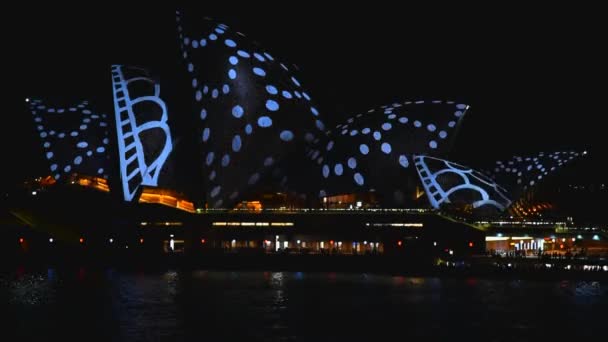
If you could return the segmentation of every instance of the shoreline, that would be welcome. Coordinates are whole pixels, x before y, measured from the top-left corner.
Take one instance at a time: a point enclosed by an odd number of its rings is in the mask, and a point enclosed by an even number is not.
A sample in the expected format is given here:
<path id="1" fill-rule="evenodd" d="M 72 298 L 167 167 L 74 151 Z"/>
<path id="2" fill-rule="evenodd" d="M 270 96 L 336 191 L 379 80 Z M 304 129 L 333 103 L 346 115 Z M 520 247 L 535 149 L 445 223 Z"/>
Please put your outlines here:
<path id="1" fill-rule="evenodd" d="M 79 270 L 84 268 L 90 270 L 106 270 L 110 269 L 128 272 L 165 272 L 169 270 L 184 271 L 224 271 L 334 273 L 358 273 L 394 276 L 442 278 L 473 278 L 516 280 L 567 280 L 600 281 L 608 280 L 608 272 L 604 266 L 608 264 L 607 260 L 514 260 L 487 258 L 473 259 L 458 261 L 449 261 L 449 267 L 445 263 L 439 266 L 428 259 L 379 256 L 322 256 L 282 255 L 210 255 L 188 256 L 181 255 L 155 256 L 142 255 L 129 258 L 113 257 L 74 257 L 60 256 L 5 258 L 0 263 L 0 269 L 3 273 L 28 270 Z M 591 265 L 600 265 L 596 270 L 582 269 L 584 261 Z M 546 263 L 551 263 L 551 268 L 541 267 Z M 507 269 L 506 264 L 512 264 Z"/>

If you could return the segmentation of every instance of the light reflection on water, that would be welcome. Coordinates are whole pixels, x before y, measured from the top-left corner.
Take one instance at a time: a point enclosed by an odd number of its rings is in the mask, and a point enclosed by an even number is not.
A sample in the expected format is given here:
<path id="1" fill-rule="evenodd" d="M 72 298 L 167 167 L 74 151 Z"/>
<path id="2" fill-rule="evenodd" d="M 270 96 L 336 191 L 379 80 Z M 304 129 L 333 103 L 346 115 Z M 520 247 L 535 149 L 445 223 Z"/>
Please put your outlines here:
<path id="1" fill-rule="evenodd" d="M 608 291 L 604 283 L 591 281 L 546 281 L 430 278 L 354 273 L 208 271 L 204 270 L 156 272 L 82 269 L 66 270 L 49 269 L 32 271 L 21 268 L 0 276 L 0 297 L 4 326 L 14 329 L 18 337 L 27 339 L 82 338 L 89 340 L 123 340 L 136 341 L 188 339 L 235 340 L 356 340 L 398 336 L 407 337 L 423 336 L 440 340 L 474 336 L 485 340 L 533 340 L 541 338 L 563 339 L 566 333 L 580 338 L 591 337 L 602 329 L 604 314 L 608 308 Z M 565 329 L 546 329 L 547 324 Z"/>

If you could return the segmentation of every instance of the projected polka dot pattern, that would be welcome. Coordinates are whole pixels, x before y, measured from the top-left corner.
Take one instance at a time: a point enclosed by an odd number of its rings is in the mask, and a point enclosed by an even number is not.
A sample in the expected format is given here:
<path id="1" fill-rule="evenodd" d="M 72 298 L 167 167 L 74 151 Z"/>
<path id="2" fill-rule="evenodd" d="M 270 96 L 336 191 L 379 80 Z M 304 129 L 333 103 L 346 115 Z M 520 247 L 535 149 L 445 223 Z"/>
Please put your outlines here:
<path id="1" fill-rule="evenodd" d="M 449 101 L 406 101 L 383 106 L 350 116 L 343 122 L 335 126 L 330 137 L 332 138 L 331 149 L 327 149 L 315 157 L 324 159 L 325 163 L 342 166 L 339 170 L 328 175 L 327 182 L 322 185 L 328 195 L 352 192 L 352 185 L 363 186 L 370 191 L 391 191 L 383 196 L 392 198 L 395 191 L 406 193 L 406 189 L 397 189 L 387 185 L 387 179 L 398 179 L 402 177 L 408 177 L 410 162 L 415 155 L 440 155 L 450 149 L 452 142 L 448 137 L 453 134 L 457 122 L 461 120 L 469 106 Z M 341 177 L 348 174 L 351 177 Z"/>
<path id="2" fill-rule="evenodd" d="M 539 152 L 538 154 L 525 157 L 519 156 L 514 156 L 509 159 L 496 161 L 492 167 L 492 171 L 485 172 L 494 180 L 508 188 L 513 194 L 518 194 L 535 185 L 538 186 L 540 180 L 570 163 L 574 160 L 585 155 L 585 152 L 569 151 L 559 151 L 557 152 Z"/>
<path id="3" fill-rule="evenodd" d="M 207 189 L 204 200 L 211 206 L 219 202 L 228 207 L 239 201 L 238 195 L 230 199 L 231 194 L 246 194 L 249 188 L 267 175 L 283 184 L 285 175 L 274 175 L 274 171 L 280 168 L 276 161 L 286 162 L 289 169 L 289 158 L 298 158 L 293 152 L 304 143 L 306 153 L 325 150 L 326 145 L 324 121 L 309 92 L 303 89 L 303 84 L 285 63 L 268 51 L 264 50 L 256 43 L 229 27 L 206 19 L 201 19 L 199 15 L 177 12 L 176 16 L 179 42 L 185 67 L 192 82 L 195 111 L 200 119 L 197 127 L 204 154 L 212 151 L 217 155 L 229 155 L 230 160 L 224 168 L 216 162 L 206 166 L 206 175 L 212 170 L 217 174 Z M 273 163 L 266 163 L 270 147 L 274 153 Z M 212 201 L 210 192 L 216 185 L 220 187 Z M 317 157 L 313 159 L 315 168 L 321 155 L 317 152 Z M 198 47 L 193 47 L 191 41 L 198 41 Z"/>
<path id="4" fill-rule="evenodd" d="M 108 169 L 109 157 L 104 146 L 109 143 L 109 133 L 107 129 L 106 115 L 94 113 L 88 101 L 83 101 L 73 106 L 53 106 L 38 99 L 30 99 L 29 108 L 34 120 L 37 124 L 36 128 L 42 145 L 45 151 L 45 158 L 48 162 L 49 169 L 56 180 L 69 180 L 67 176 L 73 173 L 98 176 L 108 179 L 108 174 L 103 172 L 98 175 L 97 169 Z M 97 151 L 97 153 L 86 153 L 87 148 Z"/>

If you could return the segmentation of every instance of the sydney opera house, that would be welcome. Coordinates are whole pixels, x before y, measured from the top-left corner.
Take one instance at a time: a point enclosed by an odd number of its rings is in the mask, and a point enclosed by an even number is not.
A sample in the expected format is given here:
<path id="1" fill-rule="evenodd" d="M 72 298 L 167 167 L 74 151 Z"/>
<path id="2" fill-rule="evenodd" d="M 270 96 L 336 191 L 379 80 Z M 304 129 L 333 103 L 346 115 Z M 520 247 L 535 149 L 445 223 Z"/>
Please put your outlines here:
<path id="1" fill-rule="evenodd" d="M 180 84 L 164 83 L 163 76 L 144 66 L 112 65 L 107 77 L 108 98 L 105 104 L 76 99 L 68 103 L 51 98 L 31 97 L 26 100 L 48 167 L 48 176 L 39 178 L 38 191 L 79 187 L 93 190 L 130 208 L 125 217 L 103 220 L 79 238 L 80 243 L 96 240 L 106 243 L 110 236 L 129 230 L 122 240 L 126 244 L 153 244 L 167 251 L 189 251 L 210 248 L 229 250 L 254 249 L 269 252 L 296 250 L 311 253 L 399 253 L 403 250 L 435 249 L 449 253 L 478 253 L 490 249 L 510 251 L 535 251 L 557 247 L 563 234 L 569 239 L 560 248 L 575 248 L 577 234 L 570 236 L 564 222 L 539 220 L 533 194 L 539 184 L 586 153 L 582 151 L 545 152 L 498 161 L 491 165 L 464 165 L 448 156 L 470 106 L 447 99 L 406 99 L 353 113 L 345 122 L 329 127 L 325 111 L 314 102 L 314 90 L 308 90 L 298 77 L 297 69 L 234 28 L 191 13 L 176 12 L 176 36 L 179 41 L 181 64 L 174 67 L 189 82 Z M 178 89 L 188 95 L 189 103 L 175 104 L 165 89 Z M 537 232 L 516 230 L 523 223 L 530 226 L 536 219 L 544 229 Z"/>

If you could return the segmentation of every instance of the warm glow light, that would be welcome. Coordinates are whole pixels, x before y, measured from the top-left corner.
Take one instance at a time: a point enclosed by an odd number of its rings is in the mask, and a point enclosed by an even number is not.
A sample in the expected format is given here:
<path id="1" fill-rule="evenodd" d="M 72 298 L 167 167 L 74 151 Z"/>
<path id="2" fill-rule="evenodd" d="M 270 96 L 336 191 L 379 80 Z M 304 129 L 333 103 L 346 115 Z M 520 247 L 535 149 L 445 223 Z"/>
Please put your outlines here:
<path id="1" fill-rule="evenodd" d="M 83 175 L 75 175 L 70 179 L 72 179 L 71 184 L 77 184 L 81 186 L 88 187 L 101 191 L 105 192 L 109 192 L 109 187 L 106 179 L 99 177 L 95 177 Z"/>
<path id="2" fill-rule="evenodd" d="M 330 244 L 334 244 L 334 240 L 330 240 Z"/>
<path id="3" fill-rule="evenodd" d="M 164 205 L 172 207 L 192 213 L 194 213 L 195 209 L 193 203 L 183 198 L 178 194 L 170 190 L 165 189 L 151 188 L 147 188 L 143 190 L 143 191 L 139 199 L 139 203 L 155 203 Z"/>
<path id="4" fill-rule="evenodd" d="M 205 239 L 201 239 L 201 243 L 204 244 L 205 244 L 206 240 Z"/>
<path id="5" fill-rule="evenodd" d="M 81 244 L 85 241 L 84 240 L 83 238 L 80 238 L 79 241 Z"/>
<path id="6" fill-rule="evenodd" d="M 509 240 L 509 237 L 500 237 L 486 236 L 485 241 L 504 241 Z"/>
<path id="7" fill-rule="evenodd" d="M 398 243 L 398 246 L 402 246 L 402 241 L 398 241 L 397 245 Z"/>
<path id="8" fill-rule="evenodd" d="M 24 242 L 24 238 L 19 238 L 19 243 L 23 244 L 22 243 Z"/>
<path id="9" fill-rule="evenodd" d="M 469 242 L 468 245 L 469 247 L 473 247 L 474 246 L 473 242 Z"/>
<path id="10" fill-rule="evenodd" d="M 140 240 L 140 244 L 143 244 L 144 243 L 144 239 L 142 238 L 140 238 L 139 242 Z"/>

